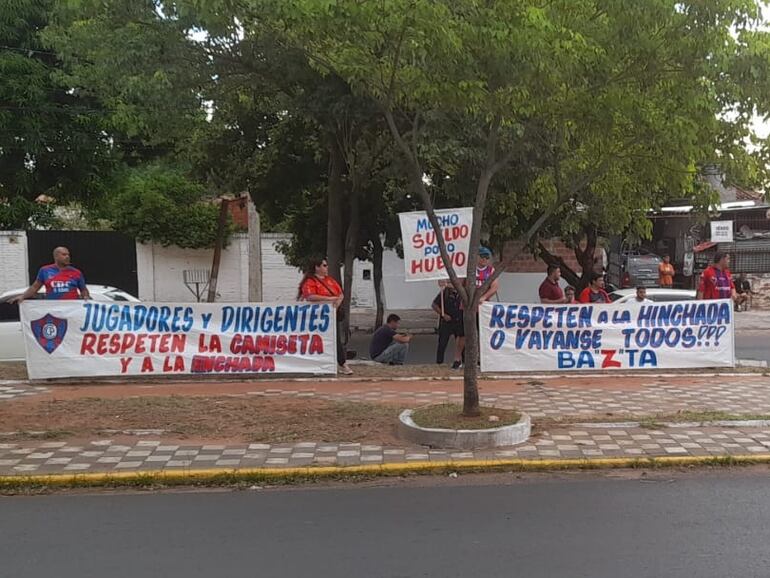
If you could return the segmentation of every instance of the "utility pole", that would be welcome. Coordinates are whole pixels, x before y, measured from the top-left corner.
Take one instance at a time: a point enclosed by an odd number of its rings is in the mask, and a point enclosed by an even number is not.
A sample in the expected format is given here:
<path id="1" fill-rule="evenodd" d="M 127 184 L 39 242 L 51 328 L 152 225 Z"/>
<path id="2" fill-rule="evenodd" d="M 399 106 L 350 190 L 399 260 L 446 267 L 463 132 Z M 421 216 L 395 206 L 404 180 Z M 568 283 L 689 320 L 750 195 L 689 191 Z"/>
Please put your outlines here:
<path id="1" fill-rule="evenodd" d="M 261 228 L 260 215 L 255 206 L 251 198 L 247 195 L 248 219 L 248 284 L 248 302 L 255 303 L 263 301 L 261 235 Z"/>
<path id="2" fill-rule="evenodd" d="M 234 199 L 221 199 L 220 209 L 216 242 L 215 246 L 212 266 L 209 283 L 207 302 L 211 303 L 215 302 L 219 268 L 220 268 L 221 254 L 223 246 L 226 226 L 230 203 L 243 203 L 246 199 L 239 197 Z"/>

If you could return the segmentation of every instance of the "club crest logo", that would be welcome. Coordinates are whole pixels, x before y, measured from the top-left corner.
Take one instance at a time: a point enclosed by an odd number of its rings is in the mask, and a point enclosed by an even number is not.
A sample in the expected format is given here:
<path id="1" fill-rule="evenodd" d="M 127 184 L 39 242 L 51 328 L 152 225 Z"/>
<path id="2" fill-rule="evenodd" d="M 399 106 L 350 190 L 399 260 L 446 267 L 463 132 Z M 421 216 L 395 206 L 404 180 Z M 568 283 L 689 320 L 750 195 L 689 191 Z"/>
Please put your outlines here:
<path id="1" fill-rule="evenodd" d="M 36 340 L 41 347 L 50 354 L 61 344 L 67 330 L 67 320 L 58 318 L 46 313 L 45 317 L 31 321 L 31 327 Z"/>

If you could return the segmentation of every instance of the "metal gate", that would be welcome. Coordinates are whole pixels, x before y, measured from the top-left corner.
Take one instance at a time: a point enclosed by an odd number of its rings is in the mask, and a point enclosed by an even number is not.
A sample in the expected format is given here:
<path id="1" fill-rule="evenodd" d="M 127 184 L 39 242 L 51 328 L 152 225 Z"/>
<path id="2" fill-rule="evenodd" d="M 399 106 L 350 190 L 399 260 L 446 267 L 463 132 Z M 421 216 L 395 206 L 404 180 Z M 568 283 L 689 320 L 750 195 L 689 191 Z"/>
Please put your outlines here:
<path id="1" fill-rule="evenodd" d="M 98 284 L 114 286 L 138 297 L 137 262 L 135 240 L 119 233 L 107 231 L 27 231 L 30 281 L 34 279 L 40 266 L 53 263 L 52 253 L 54 248 L 61 246 L 67 247 L 71 252 L 72 265 L 82 271 L 88 284 Z"/>

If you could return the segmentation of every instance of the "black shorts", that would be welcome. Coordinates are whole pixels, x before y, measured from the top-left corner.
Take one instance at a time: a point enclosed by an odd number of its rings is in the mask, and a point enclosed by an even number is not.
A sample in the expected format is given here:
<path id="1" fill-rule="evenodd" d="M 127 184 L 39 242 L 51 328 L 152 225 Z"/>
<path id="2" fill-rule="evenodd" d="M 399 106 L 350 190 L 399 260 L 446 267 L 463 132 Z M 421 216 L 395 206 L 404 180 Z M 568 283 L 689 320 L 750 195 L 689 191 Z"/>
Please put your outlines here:
<path id="1" fill-rule="evenodd" d="M 464 337 L 464 326 L 462 320 L 453 320 L 448 322 L 446 321 L 441 321 L 441 324 L 445 331 L 448 331 L 451 336 L 458 337 Z"/>

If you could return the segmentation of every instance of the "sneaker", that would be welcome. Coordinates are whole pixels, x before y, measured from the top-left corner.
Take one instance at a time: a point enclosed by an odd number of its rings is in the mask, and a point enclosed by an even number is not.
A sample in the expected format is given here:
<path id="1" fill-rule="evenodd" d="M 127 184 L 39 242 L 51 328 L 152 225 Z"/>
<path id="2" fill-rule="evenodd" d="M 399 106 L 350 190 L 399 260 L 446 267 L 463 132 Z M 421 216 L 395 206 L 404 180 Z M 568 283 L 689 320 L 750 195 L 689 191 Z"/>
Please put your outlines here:
<path id="1" fill-rule="evenodd" d="M 351 375 L 353 374 L 353 370 L 349 368 L 346 364 L 339 366 L 339 373 L 340 373 L 344 375 Z"/>
<path id="2" fill-rule="evenodd" d="M 459 370 L 462 366 L 462 362 L 458 361 L 454 361 L 451 367 L 452 370 Z"/>

